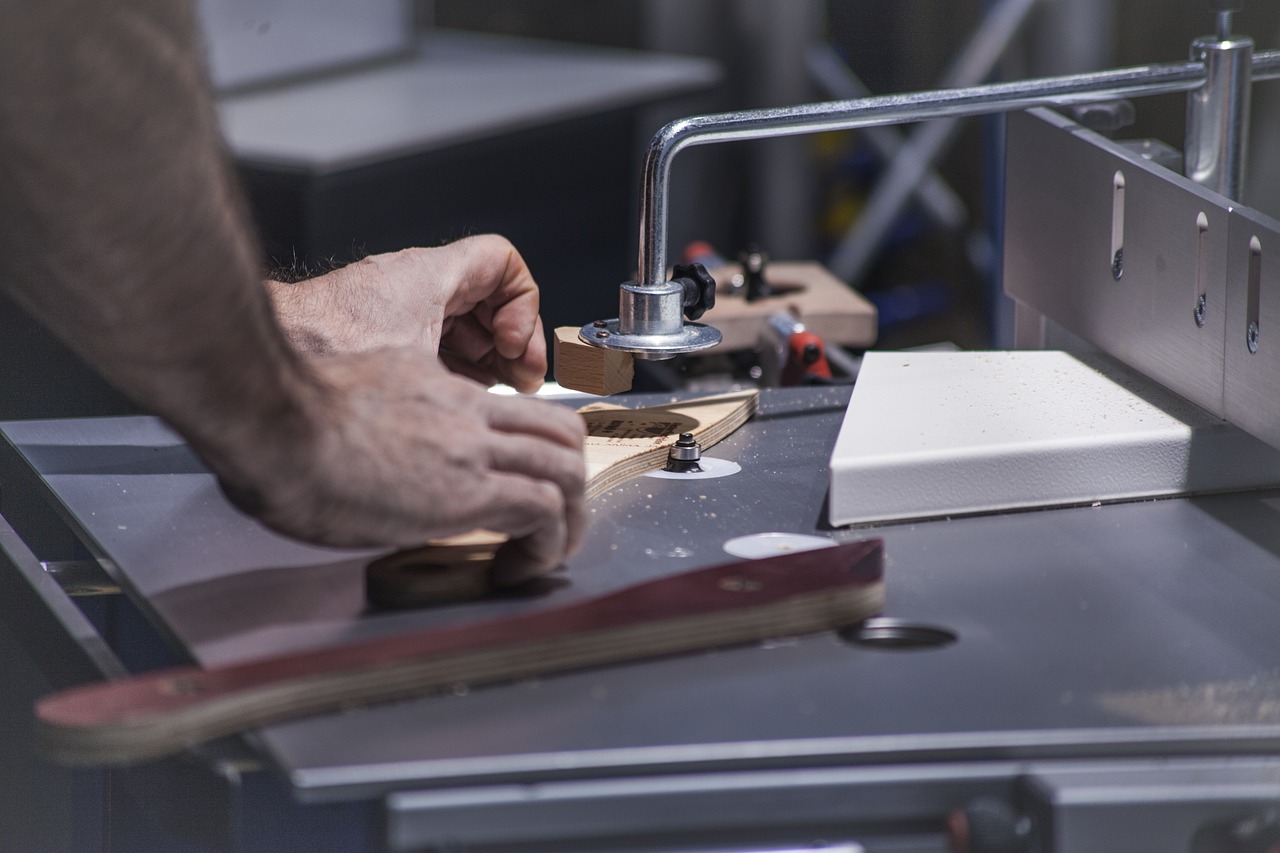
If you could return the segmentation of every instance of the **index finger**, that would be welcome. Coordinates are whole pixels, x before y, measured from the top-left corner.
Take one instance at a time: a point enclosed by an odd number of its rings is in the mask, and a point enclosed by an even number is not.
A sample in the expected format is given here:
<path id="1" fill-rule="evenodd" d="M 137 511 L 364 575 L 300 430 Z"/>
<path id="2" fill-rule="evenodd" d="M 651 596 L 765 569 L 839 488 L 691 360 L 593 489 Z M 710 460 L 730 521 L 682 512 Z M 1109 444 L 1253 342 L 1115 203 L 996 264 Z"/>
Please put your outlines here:
<path id="1" fill-rule="evenodd" d="M 482 303 L 487 310 L 475 314 L 491 330 L 496 351 L 507 360 L 520 360 L 529 349 L 538 327 L 540 300 L 538 287 L 522 256 L 509 241 L 499 235 L 485 234 L 466 238 L 448 247 L 462 253 L 464 260 L 460 279 L 446 311 L 448 316 L 460 316 L 471 312 Z"/>
<path id="2" fill-rule="evenodd" d="M 540 319 L 535 319 L 534 332 L 525 349 L 516 359 L 505 358 L 496 350 L 494 338 L 473 314 L 454 319 L 443 339 L 443 343 L 453 355 L 473 363 L 476 367 L 523 392 L 534 392 L 542 383 L 547 371 L 546 346 Z"/>
<path id="3" fill-rule="evenodd" d="M 540 400 L 490 395 L 492 399 L 487 420 L 492 427 L 503 432 L 528 434 L 546 439 L 576 450 L 582 450 L 586 434 L 586 422 L 578 413 L 561 405 Z"/>

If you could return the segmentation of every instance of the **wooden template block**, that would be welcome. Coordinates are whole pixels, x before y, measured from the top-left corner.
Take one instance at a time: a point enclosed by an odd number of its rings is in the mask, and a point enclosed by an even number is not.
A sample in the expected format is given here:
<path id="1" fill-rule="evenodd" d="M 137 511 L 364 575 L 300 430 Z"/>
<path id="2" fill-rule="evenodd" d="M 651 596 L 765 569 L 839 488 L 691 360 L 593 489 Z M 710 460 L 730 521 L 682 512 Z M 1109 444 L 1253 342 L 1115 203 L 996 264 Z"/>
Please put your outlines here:
<path id="1" fill-rule="evenodd" d="M 166 755 L 197 743 L 272 722 L 363 704 L 441 692 L 462 684 L 471 687 L 653 657 L 813 633 L 853 625 L 881 611 L 884 600 L 882 541 L 872 540 L 823 549 L 728 564 L 653 580 L 581 602 L 487 622 L 458 625 L 209 669 L 188 666 L 75 688 L 43 699 L 35 705 L 40 744 L 47 755 L 68 764 L 123 764 Z"/>
<path id="2" fill-rule="evenodd" d="M 579 327 L 557 327 L 554 332 L 554 346 L 553 359 L 555 380 L 563 387 L 589 394 L 604 396 L 628 391 L 632 386 L 634 371 L 633 357 L 630 353 L 594 347 L 580 341 L 578 335 Z"/>
<path id="3" fill-rule="evenodd" d="M 578 410 L 586 422 L 585 452 L 587 468 L 586 498 L 590 500 L 623 481 L 664 466 L 670 447 L 682 433 L 692 433 L 705 450 L 733 432 L 757 410 L 759 391 L 752 389 L 635 410 L 608 402 L 592 403 Z M 508 540 L 506 535 L 482 530 L 426 544 L 422 547 L 398 552 L 370 563 L 366 574 L 368 600 L 381 607 L 413 607 L 472 600 L 493 591 L 488 571 L 497 549 Z"/>
<path id="4" fill-rule="evenodd" d="M 742 295 L 729 296 L 727 285 L 733 276 L 742 272 L 741 264 L 728 264 L 708 270 L 718 283 L 716 304 L 699 321 L 714 326 L 724 335 L 721 346 L 709 351 L 744 349 L 756 346 L 768 317 L 779 312 L 790 313 L 804 323 L 807 329 L 828 342 L 862 350 L 871 347 L 877 339 L 878 320 L 875 306 L 817 262 L 773 261 L 765 269 L 766 280 L 780 292 L 754 302 L 747 302 Z"/>

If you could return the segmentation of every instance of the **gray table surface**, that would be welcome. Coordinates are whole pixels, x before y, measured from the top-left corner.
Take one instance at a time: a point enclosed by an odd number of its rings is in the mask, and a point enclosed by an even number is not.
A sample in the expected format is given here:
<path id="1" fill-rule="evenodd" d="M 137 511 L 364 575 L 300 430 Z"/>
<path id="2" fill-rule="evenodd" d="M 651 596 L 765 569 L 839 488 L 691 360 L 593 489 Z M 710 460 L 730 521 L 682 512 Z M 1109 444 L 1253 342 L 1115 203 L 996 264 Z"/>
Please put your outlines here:
<path id="1" fill-rule="evenodd" d="M 827 461 L 848 398 L 845 389 L 765 391 L 759 416 L 711 452 L 744 467 L 735 477 L 689 482 L 642 478 L 617 487 L 595 502 L 585 547 L 568 563 L 568 584 L 541 599 L 505 600 L 411 613 L 369 613 L 362 599 L 362 571 L 370 553 L 314 548 L 278 537 L 232 509 L 190 452 L 156 420 L 143 418 L 8 423 L 0 427 L 152 616 L 196 661 L 213 664 L 558 605 L 649 578 L 726 561 L 722 545 L 730 537 L 766 531 L 814 533 L 842 542 L 875 535 L 887 542 L 887 615 L 953 630 L 959 641 L 939 649 L 900 651 L 859 647 L 831 634 L 541 679 L 272 726 L 254 736 L 307 799 L 365 796 L 399 788 L 697 769 L 792 767 L 949 757 L 1274 751 L 1280 736 L 1280 495 L 1259 492 L 1016 513 L 855 530 L 829 530 L 824 522 Z"/>
<path id="2" fill-rule="evenodd" d="M 423 42 L 416 56 L 344 73 L 220 98 L 218 106 L 223 131 L 239 160 L 322 175 L 393 157 L 421 153 L 565 120 L 639 105 L 708 88 L 722 77 L 718 64 L 708 59 L 437 30 Z"/>

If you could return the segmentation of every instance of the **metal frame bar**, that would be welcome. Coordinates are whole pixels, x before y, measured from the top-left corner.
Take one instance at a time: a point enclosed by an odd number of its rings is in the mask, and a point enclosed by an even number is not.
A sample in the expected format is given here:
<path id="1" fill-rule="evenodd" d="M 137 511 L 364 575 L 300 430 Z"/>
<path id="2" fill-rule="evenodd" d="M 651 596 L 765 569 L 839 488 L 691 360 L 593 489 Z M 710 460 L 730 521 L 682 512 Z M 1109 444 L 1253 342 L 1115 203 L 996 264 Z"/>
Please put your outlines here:
<path id="1" fill-rule="evenodd" d="M 1193 91 L 1205 86 L 1211 74 L 1205 62 L 1189 61 L 979 86 L 690 117 L 668 123 L 650 142 L 644 162 L 639 241 L 639 282 L 623 284 L 615 336 L 600 335 L 590 323 L 579 332 L 581 341 L 602 348 L 621 348 L 619 338 L 626 340 L 626 349 L 646 358 L 666 358 L 691 348 L 683 345 L 690 327 L 676 328 L 672 317 L 679 317 L 679 310 L 659 310 L 656 306 L 671 301 L 678 307 L 681 294 L 666 282 L 667 252 L 668 194 L 672 161 L 681 150 L 696 145 L 854 129 L 935 119 L 982 115 L 1038 107 Z M 1250 62 L 1253 80 L 1280 78 L 1280 50 L 1254 54 Z"/>

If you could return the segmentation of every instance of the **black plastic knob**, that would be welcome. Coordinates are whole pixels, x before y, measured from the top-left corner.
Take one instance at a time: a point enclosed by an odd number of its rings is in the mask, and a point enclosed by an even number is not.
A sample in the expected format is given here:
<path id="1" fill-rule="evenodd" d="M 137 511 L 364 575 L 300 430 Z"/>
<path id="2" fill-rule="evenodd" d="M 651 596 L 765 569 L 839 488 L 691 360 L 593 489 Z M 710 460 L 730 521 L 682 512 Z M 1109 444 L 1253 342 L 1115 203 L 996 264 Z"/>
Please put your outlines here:
<path id="1" fill-rule="evenodd" d="M 672 281 L 681 284 L 684 290 L 682 303 L 685 316 L 690 320 L 696 320 L 715 305 L 715 280 L 700 262 L 674 266 Z"/>

